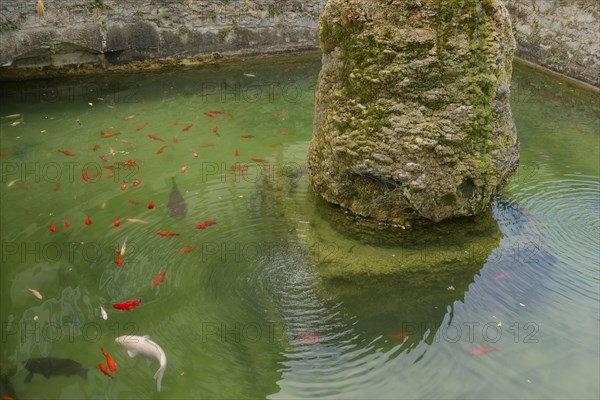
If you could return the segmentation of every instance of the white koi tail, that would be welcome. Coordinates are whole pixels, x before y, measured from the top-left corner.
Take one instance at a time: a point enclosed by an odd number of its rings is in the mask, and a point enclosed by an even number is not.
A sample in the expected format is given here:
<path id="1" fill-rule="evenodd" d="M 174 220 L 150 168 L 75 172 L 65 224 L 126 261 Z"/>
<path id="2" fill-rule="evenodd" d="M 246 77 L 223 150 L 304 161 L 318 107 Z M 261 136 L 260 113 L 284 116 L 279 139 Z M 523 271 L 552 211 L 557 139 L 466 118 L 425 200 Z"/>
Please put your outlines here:
<path id="1" fill-rule="evenodd" d="M 159 369 L 157 371 L 154 376 L 154 380 L 155 378 L 157 382 L 157 391 L 160 392 L 161 390 L 161 383 L 166 367 L 166 363 L 162 365 L 161 365 Z"/>

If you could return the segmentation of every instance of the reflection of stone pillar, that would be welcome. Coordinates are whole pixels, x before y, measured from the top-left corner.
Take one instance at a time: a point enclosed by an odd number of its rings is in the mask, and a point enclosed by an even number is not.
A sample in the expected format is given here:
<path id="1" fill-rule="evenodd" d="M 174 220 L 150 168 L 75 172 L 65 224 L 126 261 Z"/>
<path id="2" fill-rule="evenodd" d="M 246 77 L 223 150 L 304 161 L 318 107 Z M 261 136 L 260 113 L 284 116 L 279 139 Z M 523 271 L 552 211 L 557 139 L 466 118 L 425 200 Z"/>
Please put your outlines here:
<path id="1" fill-rule="evenodd" d="M 501 188 L 507 184 L 518 163 L 518 143 L 509 102 L 509 88 L 512 61 L 515 45 L 508 14 L 500 0 L 467 0 L 458 4 L 451 0 L 413 0 L 393 1 L 353 0 L 330 0 L 321 18 L 320 37 L 323 54 L 316 98 L 314 134 L 309 150 L 308 163 L 311 182 L 316 191 L 328 201 L 339 205 L 359 215 L 386 222 L 408 224 L 412 220 L 423 217 L 434 221 L 477 214 L 487 207 Z"/>

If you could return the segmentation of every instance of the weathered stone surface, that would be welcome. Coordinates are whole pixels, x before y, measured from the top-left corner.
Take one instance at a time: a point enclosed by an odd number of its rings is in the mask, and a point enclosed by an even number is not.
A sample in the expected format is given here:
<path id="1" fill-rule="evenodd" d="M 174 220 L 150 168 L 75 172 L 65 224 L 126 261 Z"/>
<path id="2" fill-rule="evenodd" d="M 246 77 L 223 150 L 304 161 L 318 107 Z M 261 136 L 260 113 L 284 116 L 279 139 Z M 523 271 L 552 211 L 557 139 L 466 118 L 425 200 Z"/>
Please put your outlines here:
<path id="1" fill-rule="evenodd" d="M 499 0 L 453 2 L 449 0 L 420 0 L 381 2 L 362 0 L 330 0 L 321 18 L 320 37 L 323 54 L 317 94 L 313 138 L 309 149 L 308 164 L 312 185 L 325 199 L 360 215 L 380 221 L 403 224 L 422 217 L 435 221 L 481 213 L 508 181 L 518 164 L 518 143 L 509 103 L 509 88 L 512 61 L 515 45 L 507 11 Z"/>

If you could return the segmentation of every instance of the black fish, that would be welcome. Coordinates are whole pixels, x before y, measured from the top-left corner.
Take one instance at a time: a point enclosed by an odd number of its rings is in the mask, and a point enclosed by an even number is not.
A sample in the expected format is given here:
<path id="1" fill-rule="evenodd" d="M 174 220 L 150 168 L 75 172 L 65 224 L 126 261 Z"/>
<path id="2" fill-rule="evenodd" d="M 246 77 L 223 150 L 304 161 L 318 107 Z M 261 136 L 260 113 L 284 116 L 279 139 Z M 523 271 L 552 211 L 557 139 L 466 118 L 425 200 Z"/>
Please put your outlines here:
<path id="1" fill-rule="evenodd" d="M 83 378 L 87 379 L 87 369 L 83 368 L 81 364 L 71 359 L 67 359 L 48 357 L 41 358 L 33 358 L 23 361 L 23 365 L 29 372 L 24 382 L 29 384 L 35 372 L 44 375 L 47 379 L 53 376 L 65 376 L 69 377 L 76 374 L 81 376 Z"/>
<path id="2" fill-rule="evenodd" d="M 168 201 L 167 212 L 171 218 L 177 219 L 181 219 L 185 217 L 187 213 L 187 207 L 183 198 L 183 197 L 178 189 L 175 180 L 175 176 L 172 179 L 173 186 Z"/>

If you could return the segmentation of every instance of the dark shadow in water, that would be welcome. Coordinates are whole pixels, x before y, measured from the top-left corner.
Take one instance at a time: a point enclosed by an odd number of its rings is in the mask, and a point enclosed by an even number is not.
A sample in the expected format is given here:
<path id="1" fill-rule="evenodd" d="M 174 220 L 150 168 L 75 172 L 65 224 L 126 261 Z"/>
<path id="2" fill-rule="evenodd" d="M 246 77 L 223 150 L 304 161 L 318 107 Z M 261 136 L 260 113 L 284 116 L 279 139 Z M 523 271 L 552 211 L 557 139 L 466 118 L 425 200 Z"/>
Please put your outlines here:
<path id="1" fill-rule="evenodd" d="M 181 193 L 178 188 L 174 177 L 172 177 L 172 188 L 169 196 L 167 208 L 167 212 L 170 217 L 176 219 L 180 219 L 184 218 L 187 214 L 187 206 Z"/>

